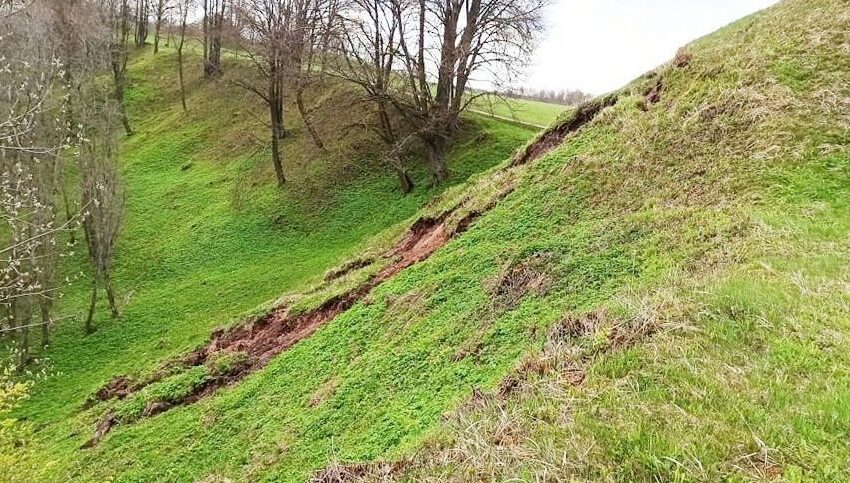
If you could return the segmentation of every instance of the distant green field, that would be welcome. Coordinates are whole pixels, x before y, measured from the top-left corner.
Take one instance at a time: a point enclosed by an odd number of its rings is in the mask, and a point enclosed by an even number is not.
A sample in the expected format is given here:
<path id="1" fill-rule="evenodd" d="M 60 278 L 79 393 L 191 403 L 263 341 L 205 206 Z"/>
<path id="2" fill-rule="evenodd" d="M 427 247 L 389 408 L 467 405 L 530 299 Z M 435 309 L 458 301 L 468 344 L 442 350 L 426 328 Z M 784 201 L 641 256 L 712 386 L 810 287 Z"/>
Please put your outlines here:
<path id="1" fill-rule="evenodd" d="M 500 117 L 512 119 L 517 121 L 543 127 L 550 125 L 561 113 L 570 108 L 569 106 L 554 104 L 531 100 L 517 99 L 482 97 L 473 102 L 471 107 L 474 111 Z"/>

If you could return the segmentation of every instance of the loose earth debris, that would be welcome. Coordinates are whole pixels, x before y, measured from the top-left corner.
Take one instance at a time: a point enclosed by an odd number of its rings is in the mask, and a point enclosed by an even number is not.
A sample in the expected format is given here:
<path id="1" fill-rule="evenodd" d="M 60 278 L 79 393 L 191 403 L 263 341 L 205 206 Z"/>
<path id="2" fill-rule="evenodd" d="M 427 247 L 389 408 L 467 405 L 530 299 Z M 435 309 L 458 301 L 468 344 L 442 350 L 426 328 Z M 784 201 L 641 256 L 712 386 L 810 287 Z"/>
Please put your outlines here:
<path id="1" fill-rule="evenodd" d="M 401 460 L 399 461 L 338 464 L 332 465 L 315 473 L 309 481 L 312 483 L 349 483 L 363 480 L 368 477 L 380 481 L 390 481 L 395 477 L 403 473 L 407 465 L 407 461 Z"/>
<path id="2" fill-rule="evenodd" d="M 646 103 L 650 104 L 654 104 L 658 103 L 661 99 L 661 94 L 664 87 L 662 77 L 658 76 L 656 82 L 651 89 L 645 94 L 645 99 Z"/>
<path id="3" fill-rule="evenodd" d="M 226 330 L 215 331 L 209 343 L 204 347 L 190 353 L 181 360 L 183 368 L 203 365 L 217 354 L 246 353 L 247 363 L 234 372 L 210 379 L 179 400 L 175 401 L 153 401 L 144 409 L 143 417 L 153 416 L 180 405 L 191 404 L 223 387 L 233 384 L 253 372 L 265 366 L 272 358 L 313 334 L 317 330 L 362 299 L 377 286 L 406 268 L 424 260 L 449 241 L 451 237 L 464 233 L 481 213 L 475 212 L 463 218 L 455 229 L 450 232 L 446 225 L 446 219 L 453 213 L 452 209 L 435 218 L 423 216 L 413 224 L 407 234 L 395 247 L 384 254 L 384 258 L 391 258 L 392 262 L 361 285 L 343 294 L 330 299 L 316 309 L 297 315 L 290 315 L 285 307 L 276 308 L 254 322 Z M 91 398 L 92 404 L 114 398 L 123 399 L 146 386 L 159 381 L 156 377 L 134 385 L 128 376 L 119 376 L 103 387 Z M 84 444 L 83 448 L 92 447 L 120 421 L 111 410 L 104 417 L 98 425 L 93 438 Z M 166 376 L 169 371 L 159 371 L 159 375 Z"/>
<path id="4" fill-rule="evenodd" d="M 595 118 L 603 110 L 616 104 L 619 99 L 619 93 L 616 92 L 587 102 L 577 107 L 570 117 L 553 128 L 546 131 L 514 158 L 511 165 L 516 166 L 522 165 L 536 159 L 562 144 L 567 135 L 575 132 Z"/>
<path id="5" fill-rule="evenodd" d="M 324 280 L 327 283 L 340 278 L 352 272 L 369 266 L 375 262 L 375 260 L 371 258 L 358 258 L 336 269 L 331 270 L 325 275 Z"/>
<path id="6" fill-rule="evenodd" d="M 130 377 L 122 375 L 114 378 L 109 382 L 98 390 L 94 395 L 90 396 L 84 404 L 83 409 L 89 408 L 100 402 L 115 398 L 122 399 L 136 390 L 133 382 Z"/>

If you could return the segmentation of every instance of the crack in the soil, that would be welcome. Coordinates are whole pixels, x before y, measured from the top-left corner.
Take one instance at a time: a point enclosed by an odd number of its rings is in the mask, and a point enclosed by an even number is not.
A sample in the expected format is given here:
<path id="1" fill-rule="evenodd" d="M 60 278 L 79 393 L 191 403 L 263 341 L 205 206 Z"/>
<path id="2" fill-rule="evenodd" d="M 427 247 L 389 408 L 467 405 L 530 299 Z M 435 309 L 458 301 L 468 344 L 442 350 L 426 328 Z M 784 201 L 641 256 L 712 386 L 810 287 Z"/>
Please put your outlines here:
<path id="1" fill-rule="evenodd" d="M 451 239 L 465 232 L 485 213 L 493 208 L 515 189 L 512 184 L 497 194 L 486 206 L 469 212 L 458 221 L 452 230 L 447 225 L 448 218 L 465 206 L 466 198 L 437 217 L 423 217 L 418 219 L 398 243 L 384 254 L 382 258 L 394 260 L 356 288 L 327 300 L 317 308 L 301 314 L 289 314 L 287 307 L 276 307 L 256 320 L 228 329 L 214 331 L 208 344 L 167 365 L 154 376 L 135 384 L 128 376 L 118 376 L 92 396 L 83 408 L 114 398 L 123 399 L 173 373 L 168 367 L 199 366 L 206 363 L 214 354 L 242 352 L 248 354 L 248 361 L 229 374 L 212 377 L 178 401 L 153 401 L 145 409 L 143 418 L 164 412 L 176 406 L 191 404 L 229 385 L 262 368 L 273 358 L 314 333 L 321 327 L 352 307 L 366 296 L 376 287 L 405 269 L 426 259 Z M 564 141 L 566 137 L 594 119 L 602 110 L 615 104 L 619 98 L 615 93 L 579 106 L 571 117 L 543 134 L 515 157 L 506 169 L 528 163 L 544 155 Z M 91 448 L 114 427 L 121 423 L 111 409 L 104 416 L 98 424 L 93 437 L 82 446 Z M 351 263 L 330 273 L 330 281 L 349 272 L 372 264 L 371 260 Z"/>
<path id="2" fill-rule="evenodd" d="M 529 145 L 512 161 L 511 166 L 523 165 L 541 157 L 560 145 L 568 135 L 577 131 L 592 120 L 603 110 L 614 105 L 619 99 L 619 93 L 612 93 L 585 103 L 577 107 L 571 116 L 555 127 L 545 132 Z"/>

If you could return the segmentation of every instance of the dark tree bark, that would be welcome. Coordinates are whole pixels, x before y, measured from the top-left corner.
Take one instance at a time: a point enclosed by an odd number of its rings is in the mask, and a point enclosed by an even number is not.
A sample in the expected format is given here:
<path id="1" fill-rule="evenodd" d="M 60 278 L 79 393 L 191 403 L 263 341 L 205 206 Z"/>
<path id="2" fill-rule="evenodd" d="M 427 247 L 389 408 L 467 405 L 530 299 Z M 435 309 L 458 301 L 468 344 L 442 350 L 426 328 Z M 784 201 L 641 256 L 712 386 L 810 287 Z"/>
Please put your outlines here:
<path id="1" fill-rule="evenodd" d="M 74 218 L 74 216 L 68 194 L 67 188 L 64 177 L 60 177 L 59 184 L 62 197 L 66 220 L 69 222 Z M 76 242 L 76 230 L 74 227 L 70 227 L 67 231 L 69 235 L 69 244 L 73 246 Z"/>
<path id="2" fill-rule="evenodd" d="M 50 337 L 50 312 L 51 308 L 49 304 L 46 299 L 42 298 L 40 305 L 41 313 L 41 327 L 42 331 L 41 340 L 42 347 L 46 347 L 49 345 Z"/>
<path id="3" fill-rule="evenodd" d="M 221 47 L 222 35 L 226 6 L 226 0 L 203 0 L 203 38 L 204 64 L 203 69 L 205 78 L 210 79 L 218 77 L 222 74 L 221 65 Z"/>
<path id="4" fill-rule="evenodd" d="M 92 289 L 89 307 L 84 327 L 85 327 L 85 334 L 92 334 L 94 331 L 93 320 L 94 314 L 96 307 L 98 286 L 97 282 L 97 278 L 95 275 L 92 279 Z"/>
<path id="5" fill-rule="evenodd" d="M 393 168 L 397 175 L 401 191 L 405 195 L 409 194 L 414 188 L 414 184 L 408 172 L 397 153 L 391 151 L 390 157 Z"/>
<path id="6" fill-rule="evenodd" d="M 104 284 L 111 313 L 112 318 L 118 318 L 120 315 L 118 308 L 114 291 L 111 281 L 111 276 L 107 273 L 104 277 Z"/>
<path id="7" fill-rule="evenodd" d="M 468 87 L 472 75 L 482 70 L 489 71 L 495 83 L 508 79 L 530 58 L 536 34 L 541 30 L 543 9 L 551 0 L 350 0 L 344 18 L 343 52 L 338 56 L 346 68 L 343 77 L 351 78 L 364 89 L 366 96 L 377 104 L 389 102 L 397 113 L 405 119 L 408 132 L 412 131 L 425 146 L 428 164 L 437 183 L 447 180 L 449 172 L 445 158 L 449 142 L 459 129 L 461 114 L 480 93 L 470 93 Z M 394 80 L 381 86 L 381 73 L 388 63 Z"/>
<path id="8" fill-rule="evenodd" d="M 186 100 L 184 74 L 183 50 L 187 25 L 187 21 L 189 10 L 192 4 L 192 0 L 180 0 L 181 3 L 179 4 L 181 21 L 179 42 L 177 44 L 178 69 L 181 103 L 184 112 L 188 112 Z"/>
<path id="9" fill-rule="evenodd" d="M 446 161 L 447 143 L 447 138 L 438 134 L 427 138 L 426 137 L 427 154 L 430 168 L 436 184 L 439 184 L 448 179 L 448 169 Z"/>
<path id="10" fill-rule="evenodd" d="M 126 73 L 128 57 L 127 49 L 126 45 L 129 37 L 129 9 L 128 0 L 121 0 L 120 6 L 117 12 L 111 12 L 113 16 L 113 36 L 110 48 L 110 62 L 112 70 L 114 87 L 114 95 L 119 107 L 121 117 L 121 121 L 126 134 L 129 136 L 133 134 L 126 111 L 124 104 L 124 94 L 126 79 Z"/>
<path id="11" fill-rule="evenodd" d="M 286 181 L 282 162 L 279 141 L 284 137 L 283 120 L 283 102 L 279 68 L 277 61 L 270 62 L 268 94 L 266 100 L 269 108 L 270 116 L 272 160 L 275 171 L 278 186 L 283 187 Z M 277 56 L 273 53 L 272 58 Z"/>
<path id="12" fill-rule="evenodd" d="M 168 4 L 167 6 L 166 0 L 157 0 L 156 9 L 154 40 L 154 54 L 158 54 L 159 47 L 161 28 L 166 13 L 168 9 Z"/>
<path id="13" fill-rule="evenodd" d="M 126 60 L 124 60 L 124 65 L 120 66 L 115 60 L 112 64 L 114 81 L 114 95 L 117 102 L 123 127 L 127 136 L 131 136 L 133 133 L 126 110 L 124 103 L 124 99 L 126 67 Z"/>
<path id="14" fill-rule="evenodd" d="M 148 0 L 137 0 L 136 5 L 136 21 L 135 44 L 139 48 L 144 45 L 148 36 L 148 23 L 149 5 Z"/>
<path id="15" fill-rule="evenodd" d="M 184 112 L 188 111 L 187 107 L 185 89 L 184 74 L 183 59 L 182 48 L 183 42 L 181 38 L 180 45 L 177 50 L 178 64 L 179 82 L 180 86 L 181 104 Z"/>

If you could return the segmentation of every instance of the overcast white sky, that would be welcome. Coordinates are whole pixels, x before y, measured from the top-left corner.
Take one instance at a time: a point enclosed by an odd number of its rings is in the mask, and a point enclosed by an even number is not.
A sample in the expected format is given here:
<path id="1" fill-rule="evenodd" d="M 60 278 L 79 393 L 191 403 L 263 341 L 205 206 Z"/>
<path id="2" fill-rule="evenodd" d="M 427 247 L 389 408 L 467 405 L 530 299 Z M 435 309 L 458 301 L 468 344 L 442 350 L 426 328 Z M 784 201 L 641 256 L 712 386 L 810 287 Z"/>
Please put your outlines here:
<path id="1" fill-rule="evenodd" d="M 639 75 L 672 58 L 677 48 L 692 40 L 714 31 L 739 18 L 774 4 L 778 0 L 556 0 L 547 13 L 548 32 L 537 50 L 533 64 L 523 85 L 535 88 L 558 89 L 578 89 L 595 94 L 607 92 L 620 87 Z"/>

